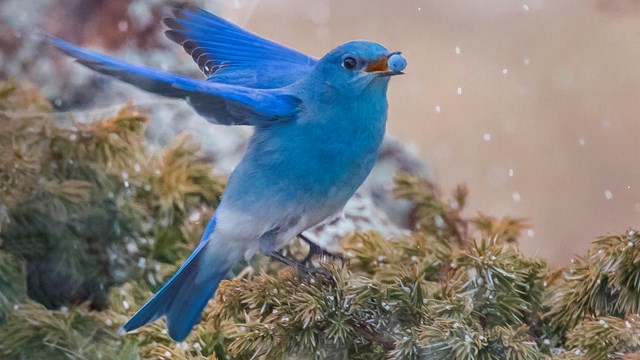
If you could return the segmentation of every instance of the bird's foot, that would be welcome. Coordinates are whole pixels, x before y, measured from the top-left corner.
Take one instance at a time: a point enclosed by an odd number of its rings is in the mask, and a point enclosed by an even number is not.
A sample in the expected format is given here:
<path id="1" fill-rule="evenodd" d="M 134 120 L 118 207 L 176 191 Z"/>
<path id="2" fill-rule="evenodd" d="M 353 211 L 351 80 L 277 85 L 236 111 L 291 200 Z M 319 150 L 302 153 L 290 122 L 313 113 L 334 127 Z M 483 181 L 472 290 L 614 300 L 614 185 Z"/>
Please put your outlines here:
<path id="1" fill-rule="evenodd" d="M 331 274 L 326 270 L 322 268 L 316 267 L 310 267 L 301 262 L 296 261 L 286 257 L 279 253 L 275 251 L 267 255 L 272 258 L 286 265 L 296 268 L 298 272 L 304 275 L 321 274 L 325 276 L 330 276 Z"/>
<path id="2" fill-rule="evenodd" d="M 330 272 L 323 268 L 319 267 L 311 267 L 301 264 L 299 265 L 302 265 L 298 267 L 298 270 L 300 274 L 307 276 L 317 275 L 318 274 L 328 278 L 329 278 L 333 275 Z"/>
<path id="3" fill-rule="evenodd" d="M 333 253 L 326 250 L 313 242 L 301 233 L 299 237 L 309 245 L 309 252 L 301 262 L 304 264 L 308 264 L 315 256 L 319 256 L 323 259 L 327 258 L 331 259 L 335 261 L 340 260 L 341 265 L 344 265 L 344 260 L 345 260 L 343 255 L 338 253 Z"/>

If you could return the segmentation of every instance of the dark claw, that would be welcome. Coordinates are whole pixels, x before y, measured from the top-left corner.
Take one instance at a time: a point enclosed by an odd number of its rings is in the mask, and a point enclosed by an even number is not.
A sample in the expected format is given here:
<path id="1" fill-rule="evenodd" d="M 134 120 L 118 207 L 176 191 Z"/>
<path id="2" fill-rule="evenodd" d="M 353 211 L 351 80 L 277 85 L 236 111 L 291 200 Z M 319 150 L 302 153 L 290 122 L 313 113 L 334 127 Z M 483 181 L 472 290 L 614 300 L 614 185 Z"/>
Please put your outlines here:
<path id="1" fill-rule="evenodd" d="M 332 275 L 330 272 L 322 268 L 318 267 L 310 267 L 301 264 L 298 268 L 298 271 L 303 275 L 309 276 L 317 274 L 330 278 Z"/>
<path id="2" fill-rule="evenodd" d="M 332 253 L 324 249 L 313 242 L 302 234 L 297 235 L 310 246 L 309 253 L 305 256 L 305 258 L 300 262 L 304 264 L 309 263 L 311 259 L 315 256 L 319 256 L 323 258 L 329 258 L 333 260 L 340 260 L 342 267 L 344 264 L 344 256 L 341 254 Z"/>
<path id="3" fill-rule="evenodd" d="M 291 266 L 297 269 L 301 274 L 306 275 L 317 274 L 321 274 L 325 276 L 330 276 L 331 274 L 326 270 L 321 268 L 311 267 L 304 264 L 304 262 L 299 262 L 288 258 L 284 256 L 279 253 L 274 251 L 268 255 L 272 258 L 279 261 L 287 266 Z"/>

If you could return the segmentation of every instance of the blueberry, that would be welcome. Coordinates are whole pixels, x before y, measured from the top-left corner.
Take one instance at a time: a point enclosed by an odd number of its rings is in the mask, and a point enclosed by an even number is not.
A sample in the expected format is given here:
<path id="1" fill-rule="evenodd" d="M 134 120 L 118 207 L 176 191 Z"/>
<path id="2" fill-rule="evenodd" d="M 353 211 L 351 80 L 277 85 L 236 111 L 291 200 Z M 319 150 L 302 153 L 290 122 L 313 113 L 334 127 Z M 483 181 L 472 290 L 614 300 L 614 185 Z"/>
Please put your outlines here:
<path id="1" fill-rule="evenodd" d="M 392 71 L 400 71 L 404 70 L 407 64 L 407 62 L 405 58 L 400 54 L 392 54 L 388 59 L 388 68 Z"/>

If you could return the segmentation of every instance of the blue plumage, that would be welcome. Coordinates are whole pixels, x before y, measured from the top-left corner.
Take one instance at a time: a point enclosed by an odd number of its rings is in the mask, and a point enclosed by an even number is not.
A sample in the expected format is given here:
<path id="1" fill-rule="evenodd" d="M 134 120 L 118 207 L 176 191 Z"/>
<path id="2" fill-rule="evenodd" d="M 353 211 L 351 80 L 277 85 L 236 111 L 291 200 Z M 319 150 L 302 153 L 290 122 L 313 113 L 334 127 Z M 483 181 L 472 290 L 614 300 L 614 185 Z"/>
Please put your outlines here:
<path id="1" fill-rule="evenodd" d="M 257 89 L 217 82 L 205 82 L 143 66 L 136 65 L 85 49 L 79 47 L 49 35 L 46 40 L 74 58 L 80 63 L 98 72 L 109 75 L 147 91 L 170 97 L 187 99 L 198 112 L 212 122 L 227 125 L 242 125 L 267 126 L 275 122 L 292 120 L 299 110 L 300 101 L 295 95 L 284 93 L 278 89 Z"/>
<path id="2" fill-rule="evenodd" d="M 214 294 L 221 280 L 237 262 L 259 252 L 293 264 L 276 252 L 295 236 L 341 210 L 373 168 L 385 132 L 387 111 L 386 93 L 390 76 L 401 74 L 407 62 L 399 52 L 391 53 L 381 45 L 366 41 L 352 41 L 337 47 L 318 60 L 256 35 L 198 8 L 186 7 L 174 11 L 174 17 L 164 20 L 168 27 L 167 36 L 184 47 L 205 74 L 207 80 L 197 80 L 129 63 L 76 46 L 50 36 L 48 41 L 89 68 L 114 77 L 147 91 L 187 100 L 196 111 L 213 123 L 228 125 L 248 125 L 256 127 L 245 155 L 230 177 L 221 202 L 204 233 L 201 243 L 177 272 L 122 328 L 126 331 L 134 330 L 162 316 L 166 317 L 170 337 L 179 341 L 185 338 L 197 322 L 207 302 Z"/>
<path id="3" fill-rule="evenodd" d="M 189 333 L 193 327 L 197 323 L 204 308 L 217 289 L 219 283 L 227 274 L 232 265 L 223 259 L 225 255 L 221 254 L 221 259 L 217 261 L 210 259 L 206 276 L 201 276 L 202 259 L 207 256 L 203 250 L 209 241 L 217 220 L 213 217 L 210 222 L 204 235 L 203 240 L 181 267 L 172 277 L 122 328 L 126 331 L 133 330 L 155 320 L 161 315 L 165 316 L 170 336 L 177 341 L 182 341 Z"/>
<path id="4" fill-rule="evenodd" d="M 309 74 L 317 62 L 316 59 L 252 33 L 203 10 L 189 6 L 187 11 L 181 9 L 174 11 L 174 17 L 164 19 L 165 24 L 171 29 L 165 32 L 168 38 L 181 45 L 193 58 L 201 70 L 210 81 L 221 82 L 255 88 L 279 88 L 296 82 Z"/>

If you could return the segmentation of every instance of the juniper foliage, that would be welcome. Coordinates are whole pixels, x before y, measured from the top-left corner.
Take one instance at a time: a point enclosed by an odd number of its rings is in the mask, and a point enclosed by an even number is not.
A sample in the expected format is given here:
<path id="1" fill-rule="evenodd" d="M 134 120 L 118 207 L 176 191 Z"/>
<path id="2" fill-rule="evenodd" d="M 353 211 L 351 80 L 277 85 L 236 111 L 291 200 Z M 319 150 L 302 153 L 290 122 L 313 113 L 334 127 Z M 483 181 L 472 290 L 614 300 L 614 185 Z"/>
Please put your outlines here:
<path id="1" fill-rule="evenodd" d="M 560 269 L 549 269 L 544 260 L 523 255 L 518 248 L 519 234 L 529 226 L 525 219 L 462 215 L 468 191 L 459 185 L 447 200 L 433 183 L 401 173 L 396 180 L 396 196 L 412 201 L 412 232 L 402 237 L 387 239 L 374 232 L 350 234 L 341 241 L 346 262 L 315 259 L 323 271 L 308 276 L 258 257 L 236 269 L 236 276 L 223 283 L 190 336 L 180 345 L 170 340 L 161 320 L 124 337 L 117 330 L 178 267 L 196 244 L 225 184 L 211 175 L 211 164 L 198 153 L 199 146 L 183 135 L 157 153 L 144 139 L 145 117 L 128 105 L 115 115 L 88 123 L 54 121 L 50 106 L 32 86 L 14 81 L 0 83 L 0 122 L 10 130 L 0 135 L 0 357 L 10 359 L 159 359 L 640 359 L 640 236 L 633 230 L 596 239 L 589 253 Z M 286 253 L 302 254 L 305 247 L 296 241 Z"/>
<path id="2" fill-rule="evenodd" d="M 199 153 L 199 145 L 186 136 L 181 136 L 158 153 L 145 141 L 143 125 L 148 119 L 128 104 L 112 116 L 88 122 L 80 122 L 53 113 L 51 106 L 31 84 L 14 81 L 0 82 L 0 121 L 4 130 L 0 135 L 0 324 L 14 304 L 26 301 L 27 296 L 52 310 L 82 304 L 100 311 L 108 306 L 108 289 L 134 279 L 143 279 L 146 286 L 155 290 L 197 239 L 194 235 L 199 224 L 189 220 L 189 216 L 212 213 L 210 206 L 216 204 L 224 184 L 211 175 L 213 166 Z"/>

